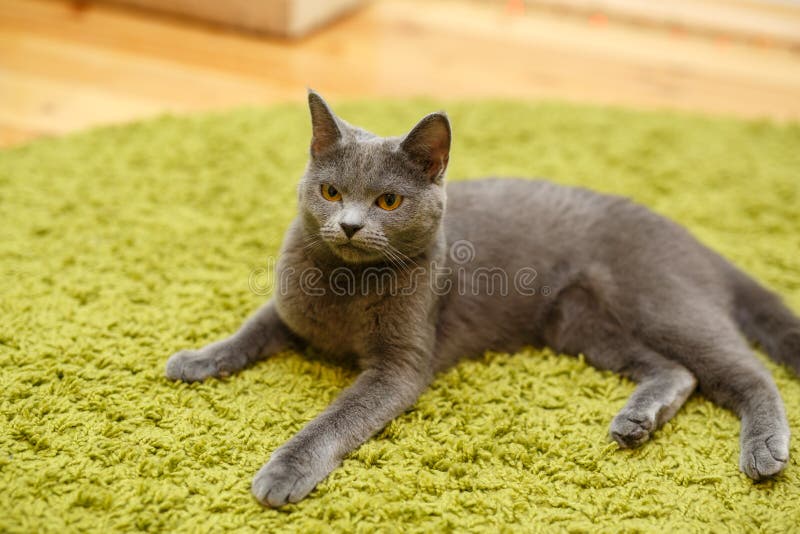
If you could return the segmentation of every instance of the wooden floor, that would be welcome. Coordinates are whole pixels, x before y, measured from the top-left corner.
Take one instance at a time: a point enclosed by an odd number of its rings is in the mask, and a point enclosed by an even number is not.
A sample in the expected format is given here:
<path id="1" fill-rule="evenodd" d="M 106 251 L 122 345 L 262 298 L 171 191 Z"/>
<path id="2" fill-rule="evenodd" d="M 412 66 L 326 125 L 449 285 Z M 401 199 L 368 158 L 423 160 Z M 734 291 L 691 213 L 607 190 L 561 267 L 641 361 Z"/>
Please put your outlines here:
<path id="1" fill-rule="evenodd" d="M 553 98 L 651 108 L 671 108 L 737 116 L 800 120 L 800 54 L 796 47 L 636 24 L 603 16 L 571 14 L 552 9 L 509 9 L 515 3 L 444 0 L 384 0 L 375 2 L 305 39 L 294 41 L 271 39 L 101 3 L 52 0 L 0 0 L 0 145 L 10 145 L 44 135 L 58 135 L 95 125 L 136 119 L 166 112 L 187 112 L 303 99 L 308 85 L 331 99 L 425 95 L 448 98 L 510 97 Z"/>

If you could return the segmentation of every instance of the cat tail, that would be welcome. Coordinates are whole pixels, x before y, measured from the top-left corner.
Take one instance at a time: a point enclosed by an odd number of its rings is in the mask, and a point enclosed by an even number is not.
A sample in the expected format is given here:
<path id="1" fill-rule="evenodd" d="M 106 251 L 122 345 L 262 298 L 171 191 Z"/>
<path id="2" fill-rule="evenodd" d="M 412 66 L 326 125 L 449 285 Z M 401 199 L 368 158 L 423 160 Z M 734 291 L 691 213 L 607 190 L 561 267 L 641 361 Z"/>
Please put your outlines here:
<path id="1" fill-rule="evenodd" d="M 748 339 L 757 343 L 772 360 L 790 367 L 796 374 L 800 376 L 800 319 L 785 305 L 777 294 L 767 289 L 741 271 L 733 268 L 732 274 L 735 314 L 735 318 L 740 328 Z"/>

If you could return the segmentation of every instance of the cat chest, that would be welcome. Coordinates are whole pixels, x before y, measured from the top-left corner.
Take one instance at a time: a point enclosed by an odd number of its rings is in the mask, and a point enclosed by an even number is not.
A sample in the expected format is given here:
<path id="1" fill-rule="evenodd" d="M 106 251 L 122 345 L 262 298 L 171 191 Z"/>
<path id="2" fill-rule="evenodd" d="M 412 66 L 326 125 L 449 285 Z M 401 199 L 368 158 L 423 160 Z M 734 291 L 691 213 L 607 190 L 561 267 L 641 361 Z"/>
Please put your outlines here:
<path id="1" fill-rule="evenodd" d="M 290 329 L 317 349 L 333 354 L 350 354 L 361 355 L 365 354 L 367 341 L 374 331 L 377 321 L 373 298 L 369 295 L 350 295 L 331 292 L 329 288 L 317 288 L 298 283 L 286 285 L 285 289 L 274 296 L 279 314 Z"/>

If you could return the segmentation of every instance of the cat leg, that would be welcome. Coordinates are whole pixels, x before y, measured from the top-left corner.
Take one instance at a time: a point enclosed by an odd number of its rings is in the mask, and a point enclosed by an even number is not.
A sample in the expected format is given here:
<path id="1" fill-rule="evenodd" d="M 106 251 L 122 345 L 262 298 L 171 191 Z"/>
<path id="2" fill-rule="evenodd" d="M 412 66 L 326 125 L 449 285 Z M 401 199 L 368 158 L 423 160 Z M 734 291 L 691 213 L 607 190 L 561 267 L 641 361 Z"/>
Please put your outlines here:
<path id="1" fill-rule="evenodd" d="M 697 381 L 689 370 L 643 347 L 630 346 L 631 354 L 637 361 L 634 369 L 623 374 L 638 382 L 637 388 L 619 413 L 612 421 L 610 428 L 610 435 L 621 447 L 628 448 L 638 447 L 650 438 L 652 433 L 672 418 L 695 389 Z"/>
<path id="2" fill-rule="evenodd" d="M 697 382 L 692 373 L 685 367 L 663 356 L 632 337 L 604 307 L 591 291 L 577 285 L 566 288 L 558 295 L 556 303 L 551 311 L 545 332 L 547 344 L 559 351 L 571 354 L 584 354 L 588 363 L 597 368 L 620 373 L 638 384 L 633 394 L 612 421 L 609 434 L 621 447 L 628 448 L 637 447 L 647 441 L 656 430 L 673 417 L 695 389 Z"/>
<path id="3" fill-rule="evenodd" d="M 268 463 L 256 474 L 252 483 L 252 493 L 262 504 L 274 507 L 301 500 L 340 463 L 344 456 L 356 448 L 413 404 L 432 379 L 428 364 L 407 365 L 387 364 L 387 357 L 381 365 L 367 369 L 321 414 L 281 447 L 274 451 Z"/>
<path id="4" fill-rule="evenodd" d="M 183 350 L 171 356 L 166 363 L 166 376 L 171 379 L 189 382 L 204 380 L 209 377 L 222 377 L 227 376 L 262 358 L 280 351 L 288 347 L 294 339 L 293 335 L 279 317 L 275 309 L 274 303 L 270 301 L 261 308 L 231 337 L 211 344 L 198 350 Z"/>
<path id="5" fill-rule="evenodd" d="M 653 345 L 683 363 L 698 379 L 701 392 L 712 401 L 735 412 L 741 419 L 740 449 L 740 469 L 752 479 L 757 480 L 779 473 L 788 463 L 790 433 L 783 403 L 774 381 L 766 368 L 759 362 L 730 319 L 724 313 L 711 309 L 705 311 L 688 309 L 679 314 L 673 314 L 673 323 L 655 328 L 650 333 Z"/>

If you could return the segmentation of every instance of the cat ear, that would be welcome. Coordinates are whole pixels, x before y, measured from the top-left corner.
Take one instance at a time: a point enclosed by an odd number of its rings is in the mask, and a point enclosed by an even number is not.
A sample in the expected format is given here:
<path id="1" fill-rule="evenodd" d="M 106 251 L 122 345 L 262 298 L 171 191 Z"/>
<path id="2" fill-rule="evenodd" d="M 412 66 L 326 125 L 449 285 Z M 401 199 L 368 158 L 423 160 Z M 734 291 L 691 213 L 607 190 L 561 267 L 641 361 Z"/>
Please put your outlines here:
<path id="1" fill-rule="evenodd" d="M 402 141 L 401 148 L 413 161 L 421 166 L 426 177 L 432 181 L 437 181 L 443 176 L 448 163 L 451 140 L 451 131 L 449 121 L 445 113 L 437 112 L 428 115 L 421 120 Z"/>
<path id="2" fill-rule="evenodd" d="M 341 129 L 336 117 L 322 97 L 314 91 L 310 89 L 308 91 L 308 102 L 311 116 L 312 126 L 312 138 L 310 150 L 312 157 L 316 157 L 322 154 L 337 144 L 342 136 Z"/>

